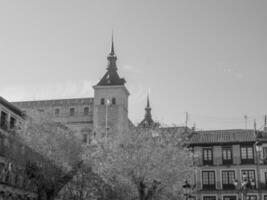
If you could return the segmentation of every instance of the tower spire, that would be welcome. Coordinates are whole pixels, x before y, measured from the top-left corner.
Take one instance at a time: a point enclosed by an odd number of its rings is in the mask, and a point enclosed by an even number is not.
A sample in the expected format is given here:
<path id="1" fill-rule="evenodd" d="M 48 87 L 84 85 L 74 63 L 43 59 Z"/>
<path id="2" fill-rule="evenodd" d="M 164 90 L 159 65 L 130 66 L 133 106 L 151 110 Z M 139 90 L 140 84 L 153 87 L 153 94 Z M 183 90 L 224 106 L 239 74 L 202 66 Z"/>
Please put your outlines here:
<path id="1" fill-rule="evenodd" d="M 110 55 L 113 56 L 115 55 L 114 46 L 113 31 L 112 34 L 112 42 Z"/>
<path id="2" fill-rule="evenodd" d="M 147 108 L 151 108 L 150 107 L 149 95 L 147 95 Z"/>
<path id="3" fill-rule="evenodd" d="M 126 82 L 122 77 L 121 79 L 117 71 L 117 66 L 116 62 L 117 60 L 117 56 L 115 55 L 114 46 L 114 40 L 113 33 L 112 31 L 111 46 L 111 50 L 107 57 L 108 63 L 107 67 L 107 71 L 105 74 L 102 78 L 97 85 L 124 85 L 124 83 Z"/>
<path id="4" fill-rule="evenodd" d="M 109 70 L 107 71 L 117 71 L 117 66 L 116 64 L 117 58 L 115 54 L 114 47 L 114 43 L 113 32 L 112 34 L 111 47 L 111 51 L 108 56 L 107 58 L 109 62 L 108 65 L 107 69 Z"/>
<path id="5" fill-rule="evenodd" d="M 158 126 L 159 124 L 154 122 L 152 118 L 151 110 L 152 110 L 150 106 L 149 93 L 147 96 L 147 103 L 145 109 L 145 114 L 144 119 L 140 122 L 138 126 L 141 127 L 148 128 L 152 128 Z"/>

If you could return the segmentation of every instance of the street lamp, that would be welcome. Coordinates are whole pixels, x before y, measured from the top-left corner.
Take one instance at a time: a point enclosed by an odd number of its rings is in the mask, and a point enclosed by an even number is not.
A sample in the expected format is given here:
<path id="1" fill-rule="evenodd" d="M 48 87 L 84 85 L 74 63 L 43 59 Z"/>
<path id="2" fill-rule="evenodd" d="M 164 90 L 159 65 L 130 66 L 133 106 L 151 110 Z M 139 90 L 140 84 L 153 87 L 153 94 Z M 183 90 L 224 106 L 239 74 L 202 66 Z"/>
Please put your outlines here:
<path id="1" fill-rule="evenodd" d="M 107 141 L 108 133 L 108 106 L 111 104 L 109 99 L 107 99 L 106 102 L 106 111 L 105 115 L 106 113 L 105 118 L 105 138 Z"/>
<path id="2" fill-rule="evenodd" d="M 187 180 L 185 180 L 183 187 L 182 185 L 184 196 L 185 196 L 185 200 L 188 200 L 189 197 L 191 197 L 191 185 L 189 184 Z"/>

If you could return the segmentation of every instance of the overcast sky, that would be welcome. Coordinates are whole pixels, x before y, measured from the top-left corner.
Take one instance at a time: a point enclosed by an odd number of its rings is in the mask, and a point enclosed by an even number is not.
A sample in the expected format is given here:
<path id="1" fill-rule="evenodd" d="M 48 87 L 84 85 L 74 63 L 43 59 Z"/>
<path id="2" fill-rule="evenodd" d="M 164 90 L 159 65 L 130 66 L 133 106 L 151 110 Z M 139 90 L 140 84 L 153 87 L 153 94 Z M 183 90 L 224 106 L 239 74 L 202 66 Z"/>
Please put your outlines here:
<path id="1" fill-rule="evenodd" d="M 127 80 L 126 85 L 130 92 L 129 118 L 134 122 L 140 122 L 144 115 L 145 99 L 148 91 L 150 91 L 153 119 L 169 124 L 183 125 L 185 121 L 185 113 L 189 112 L 189 126 L 195 122 L 198 129 L 218 129 L 245 128 L 244 114 L 248 115 L 248 128 L 253 128 L 253 119 L 256 119 L 258 128 L 262 127 L 264 114 L 267 114 L 267 65 L 267 1 L 223 0 L 189 0 L 120 0 L 116 1 L 86 0 L 19 0 L 15 1 L 2 0 L 0 4 L 0 66 L 1 70 L 0 89 L 0 95 L 10 101 L 67 98 L 93 97 L 92 86 L 104 75 L 107 62 L 106 57 L 110 50 L 110 44 L 112 29 L 114 30 L 115 46 L 115 51 L 118 57 L 119 74 Z"/>

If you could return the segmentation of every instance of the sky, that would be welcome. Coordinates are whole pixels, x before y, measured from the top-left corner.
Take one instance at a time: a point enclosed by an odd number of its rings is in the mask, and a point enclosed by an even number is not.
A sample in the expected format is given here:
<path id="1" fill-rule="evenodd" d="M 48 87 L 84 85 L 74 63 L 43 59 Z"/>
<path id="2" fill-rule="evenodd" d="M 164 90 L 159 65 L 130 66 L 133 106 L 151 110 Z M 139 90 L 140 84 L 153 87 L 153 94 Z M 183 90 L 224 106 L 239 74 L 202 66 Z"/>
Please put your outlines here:
<path id="1" fill-rule="evenodd" d="M 188 111 L 188 126 L 195 125 L 197 129 L 222 129 L 245 128 L 245 120 L 243 116 L 248 115 L 247 128 L 253 128 L 254 118 L 257 123 L 257 128 L 262 128 L 264 121 L 264 116 L 267 112 L 266 76 L 267 72 L 267 1 L 261 0 L 157 0 L 115 0 L 111 1 L 93 0 L 2 0 L 0 4 L 0 67 L 1 71 L 0 86 L 0 95 L 9 101 L 93 97 L 93 91 L 92 86 L 104 75 L 107 64 L 106 58 L 110 50 L 112 30 L 114 34 L 114 40 L 119 74 L 127 80 L 126 86 L 130 92 L 129 103 L 129 117 L 135 124 L 143 119 L 147 93 L 149 93 L 153 119 L 167 125 L 184 125 Z"/>

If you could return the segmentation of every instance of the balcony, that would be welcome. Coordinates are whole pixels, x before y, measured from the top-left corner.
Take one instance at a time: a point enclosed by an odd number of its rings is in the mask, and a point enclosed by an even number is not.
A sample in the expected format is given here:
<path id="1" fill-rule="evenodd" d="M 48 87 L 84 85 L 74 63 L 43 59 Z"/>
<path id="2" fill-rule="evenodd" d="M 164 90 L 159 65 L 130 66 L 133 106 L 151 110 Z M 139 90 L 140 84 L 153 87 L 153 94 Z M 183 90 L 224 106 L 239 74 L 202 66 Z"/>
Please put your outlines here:
<path id="1" fill-rule="evenodd" d="M 232 165 L 233 164 L 233 160 L 231 159 L 227 159 L 229 160 L 222 160 L 222 164 L 225 165 Z"/>
<path id="2" fill-rule="evenodd" d="M 204 190 L 216 190 L 216 185 L 215 184 L 209 185 L 204 185 L 203 183 L 202 188 Z"/>
<path id="3" fill-rule="evenodd" d="M 235 188 L 234 184 L 223 184 L 222 186 L 223 190 L 234 190 Z"/>
<path id="4" fill-rule="evenodd" d="M 203 160 L 203 165 L 213 165 L 213 160 Z"/>
<path id="5" fill-rule="evenodd" d="M 255 163 L 254 159 L 241 159 L 241 164 L 255 164 Z"/>

